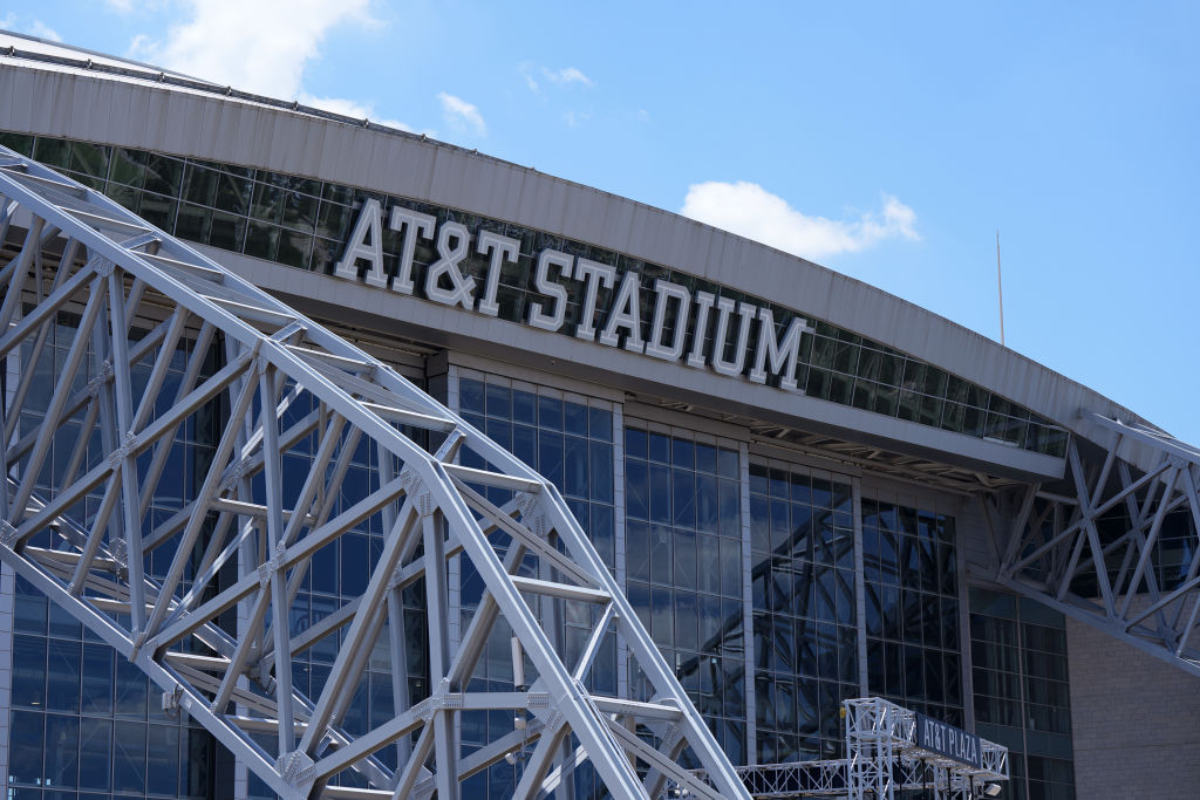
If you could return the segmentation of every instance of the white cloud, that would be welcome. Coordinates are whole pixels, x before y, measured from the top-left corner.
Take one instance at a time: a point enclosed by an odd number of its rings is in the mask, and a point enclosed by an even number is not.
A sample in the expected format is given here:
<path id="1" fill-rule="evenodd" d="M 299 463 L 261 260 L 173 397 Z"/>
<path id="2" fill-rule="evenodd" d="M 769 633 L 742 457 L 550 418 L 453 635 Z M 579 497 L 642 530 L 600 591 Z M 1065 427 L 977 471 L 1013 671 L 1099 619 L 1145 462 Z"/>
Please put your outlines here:
<path id="1" fill-rule="evenodd" d="M 532 73 L 534 65 L 530 62 L 523 62 L 519 65 L 518 69 L 525 81 L 528 88 L 535 93 L 539 92 L 540 86 L 536 79 L 534 78 Z"/>
<path id="2" fill-rule="evenodd" d="M 378 24 L 367 14 L 368 0 L 254 0 L 185 0 L 188 11 L 185 21 L 171 27 L 163 39 L 138 36 L 131 47 L 131 55 L 198 78 L 273 97 L 292 99 L 301 93 L 303 72 L 308 62 L 318 56 L 321 43 L 329 30 L 340 24 L 350 22 L 369 27 Z"/>
<path id="3" fill-rule="evenodd" d="M 893 196 L 883 193 L 881 213 L 866 212 L 853 219 L 833 220 L 818 216 L 809 216 L 791 207 L 787 201 L 751 182 L 707 182 L 690 186 L 681 213 L 685 216 L 732 232 L 799 256 L 812 259 L 848 252 L 857 252 L 894 237 L 917 242 L 921 237 L 915 229 L 916 213 Z"/>
<path id="4" fill-rule="evenodd" d="M 563 115 L 563 119 L 569 127 L 575 127 L 588 120 L 592 117 L 591 113 L 585 112 L 577 112 L 572 110 L 568 110 Z"/>
<path id="5" fill-rule="evenodd" d="M 55 42 L 62 42 L 62 37 L 53 29 L 48 26 L 40 20 L 34 19 L 29 27 L 29 31 L 32 35 L 45 40 Z"/>
<path id="6" fill-rule="evenodd" d="M 125 53 L 125 57 L 133 59 L 144 59 L 152 57 L 151 52 L 154 48 L 153 41 L 149 35 L 145 34 L 136 34 L 131 41 Z"/>
<path id="7" fill-rule="evenodd" d="M 202 79 L 275 98 L 296 99 L 307 105 L 410 132 L 413 127 L 401 121 L 382 117 L 372 103 L 343 98 L 317 97 L 303 90 L 305 67 L 321 56 L 320 47 L 329 31 L 346 23 L 368 28 L 380 25 L 369 13 L 370 0 L 341 0 L 335 4 L 319 0 L 183 0 L 187 13 L 160 38 L 141 33 L 133 38 L 127 55 Z M 161 0 L 105 0 L 116 11 L 130 11 Z M 421 132 L 434 136 L 432 129 Z"/>
<path id="8" fill-rule="evenodd" d="M 560 86 L 565 86 L 575 83 L 591 88 L 596 84 L 577 67 L 567 67 L 555 70 L 545 67 L 537 68 L 533 62 L 525 61 L 518 66 L 518 70 L 524 79 L 528 88 L 535 93 L 540 92 L 541 86 L 534 74 L 536 69 L 547 81 Z"/>
<path id="9" fill-rule="evenodd" d="M 32 19 L 26 24 L 19 23 L 19 18 L 15 13 L 10 12 L 0 17 L 0 29 L 21 32 L 47 41 L 62 42 L 62 37 L 54 30 L 38 19 Z"/>
<path id="10" fill-rule="evenodd" d="M 543 67 L 542 72 L 545 77 L 552 82 L 561 85 L 565 85 L 573 83 L 580 83 L 585 86 L 590 87 L 594 86 L 594 82 L 578 69 L 574 67 L 568 67 L 557 70 L 551 70 Z"/>
<path id="11" fill-rule="evenodd" d="M 119 13 L 126 14 L 130 13 L 133 9 L 134 5 L 133 0 L 105 0 L 105 4 Z"/>
<path id="12" fill-rule="evenodd" d="M 480 112 L 476 106 L 448 93 L 443 92 L 437 95 L 442 107 L 443 115 L 448 125 L 457 130 L 471 132 L 480 137 L 486 136 L 487 130 L 486 124 Z"/>

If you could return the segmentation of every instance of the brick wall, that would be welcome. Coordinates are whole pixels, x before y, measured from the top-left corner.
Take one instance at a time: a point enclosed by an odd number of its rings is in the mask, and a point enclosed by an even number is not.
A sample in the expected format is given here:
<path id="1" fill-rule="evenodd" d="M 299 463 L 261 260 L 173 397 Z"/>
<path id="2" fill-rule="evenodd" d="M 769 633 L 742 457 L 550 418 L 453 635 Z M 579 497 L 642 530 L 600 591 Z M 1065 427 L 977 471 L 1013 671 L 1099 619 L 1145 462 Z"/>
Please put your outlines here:
<path id="1" fill-rule="evenodd" d="M 1200 679 L 1080 622 L 1067 619 L 1070 688 L 1077 797 L 1081 800 L 1117 800 L 1151 798 L 1155 800 L 1195 800 L 1200 797 Z"/>

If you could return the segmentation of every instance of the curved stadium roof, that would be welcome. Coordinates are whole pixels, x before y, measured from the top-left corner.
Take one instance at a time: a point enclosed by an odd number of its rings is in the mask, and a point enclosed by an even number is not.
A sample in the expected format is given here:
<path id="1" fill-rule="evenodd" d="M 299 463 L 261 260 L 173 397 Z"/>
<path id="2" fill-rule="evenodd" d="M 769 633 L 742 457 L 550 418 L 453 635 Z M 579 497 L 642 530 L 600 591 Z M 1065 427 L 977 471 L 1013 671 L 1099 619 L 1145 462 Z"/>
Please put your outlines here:
<path id="1" fill-rule="evenodd" d="M 131 148 L 309 178 L 330 184 L 454 209 L 494 221 L 515 225 L 656 269 L 710 283 L 823 323 L 818 334 L 930 365 L 1028 411 L 1048 429 L 1057 427 L 1104 446 L 1113 434 L 1090 415 L 1146 424 L 1145 420 L 1098 393 L 945 318 L 867 284 L 807 261 L 678 215 L 469 150 L 356 119 L 238 91 L 141 64 L 0 31 L 0 130 Z M 357 308 L 378 328 L 441 345 L 460 345 L 511 360 L 522 354 L 553 359 L 564 373 L 601 375 L 630 391 L 682 399 L 736 421 L 755 420 L 778 437 L 793 436 L 801 444 L 823 436 L 1003 476 L 1057 478 L 1063 474 L 1061 451 L 1008 444 L 716 375 L 561 336 L 550 336 L 506 321 L 453 310 L 316 273 L 284 269 L 237 253 L 220 258 L 268 290 L 287 296 L 307 311 L 336 315 L 337 308 Z M 1125 440 L 1119 455 L 1145 470 L 1153 454 L 1134 441 Z"/>

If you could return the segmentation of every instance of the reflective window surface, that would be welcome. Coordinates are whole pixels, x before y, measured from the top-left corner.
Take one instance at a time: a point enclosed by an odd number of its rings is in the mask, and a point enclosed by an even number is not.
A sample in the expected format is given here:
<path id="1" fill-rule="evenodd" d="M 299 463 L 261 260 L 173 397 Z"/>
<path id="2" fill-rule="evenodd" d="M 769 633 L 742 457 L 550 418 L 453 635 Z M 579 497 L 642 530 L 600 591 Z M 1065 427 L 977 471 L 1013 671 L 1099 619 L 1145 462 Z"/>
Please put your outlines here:
<path id="1" fill-rule="evenodd" d="M 1151 560 L 1138 588 L 1139 594 L 1151 591 L 1151 580 L 1155 581 L 1153 591 L 1169 592 L 1191 578 L 1191 566 L 1196 554 L 1198 538 L 1193 517 L 1186 507 L 1170 510 L 1165 514 L 1151 550 Z M 1117 503 L 1097 520 L 1097 531 L 1101 545 L 1107 551 L 1120 548 L 1129 531 L 1135 527 L 1129 506 L 1124 503 Z M 1101 593 L 1094 564 L 1085 558 L 1071 586 L 1072 591 L 1084 597 L 1100 597 Z M 1110 557 L 1108 561 L 1108 581 L 1113 585 L 1127 577 L 1120 558 Z M 1145 489 L 1135 493 L 1135 509 L 1144 509 L 1147 498 Z M 1144 518 L 1143 525 L 1153 517 L 1153 512 Z"/>
<path id="2" fill-rule="evenodd" d="M 953 517 L 931 511 L 863 499 L 863 538 L 869 692 L 960 727 L 964 725 L 961 674 L 962 670 L 955 529 Z"/>
<path id="3" fill-rule="evenodd" d="M 758 763 L 841 757 L 845 748 L 839 713 L 843 699 L 859 696 L 855 602 L 853 496 L 849 483 L 818 477 L 778 464 L 750 463 L 750 481 L 755 680 Z"/>
<path id="4" fill-rule="evenodd" d="M 402 589 L 399 608 L 405 620 L 406 674 L 393 681 L 389 634 L 390 619 L 386 621 L 341 724 L 351 735 L 359 735 L 395 716 L 396 691 L 407 691 L 412 704 L 424 699 L 430 694 L 426 620 L 425 584 L 423 578 Z M 362 595 L 382 553 L 385 534 L 381 513 L 366 517 L 353 531 L 342 535 L 315 553 L 305 574 L 292 609 L 291 634 L 296 637 Z M 314 702 L 320 697 L 349 629 L 345 625 L 292 659 L 293 685 Z M 331 513 L 337 515 L 379 488 L 379 451 L 362 436 L 352 454 L 340 495 Z M 294 505 L 320 445 L 318 434 L 314 431 L 282 455 L 284 505 Z M 284 418 L 284 429 L 300 421 L 314 410 L 315 399 L 308 392 L 299 392 Z M 365 789 L 366 781 L 353 770 L 345 770 L 333 779 L 333 784 Z M 254 798 L 272 798 L 276 796 L 261 780 L 249 772 L 249 795 Z M 390 768 L 396 768 L 397 748 L 389 747 L 376 752 L 377 757 Z M 256 737 L 256 741 L 274 757 L 278 746 L 277 736 L 269 734 Z M 428 445 L 426 432 L 405 427 L 406 434 L 423 445 Z M 398 459 L 393 462 L 393 475 L 399 475 L 404 466 Z M 256 480 L 254 491 L 262 491 L 263 483 Z"/>
<path id="5" fill-rule="evenodd" d="M 559 489 L 606 565 L 615 572 L 615 539 L 613 417 L 612 404 L 463 370 L 458 383 L 459 410 L 465 420 L 543 475 Z M 472 681 L 493 691 L 512 691 L 515 683 L 510 628 L 502 618 L 489 638 L 487 653 L 476 668 Z M 564 603 L 560 630 L 569 664 L 576 663 L 594 626 L 599 625 L 599 609 L 590 604 Z M 493 711 L 465 713 L 462 733 L 464 754 L 514 730 L 512 712 Z M 510 797 L 520 776 L 514 765 L 502 762 L 463 782 L 464 797 L 497 799 Z M 589 681 L 591 690 L 611 697 L 617 694 L 617 655 L 615 635 L 609 634 L 595 659 Z M 463 631 L 475 615 L 485 584 L 468 558 L 461 556 L 460 602 Z M 578 797 L 592 797 L 596 789 L 596 779 L 590 762 L 573 774 Z M 491 487 L 473 487 L 500 507 L 513 498 L 511 492 Z M 460 460 L 465 467 L 484 468 L 487 463 L 478 455 L 465 449 Z M 526 679 L 535 674 L 526 656 Z"/>
<path id="6" fill-rule="evenodd" d="M 977 588 L 970 589 L 971 656 L 977 730 L 981 735 L 1009 747 L 1012 779 L 1000 797 L 1023 800 L 1074 800 L 1073 769 L 1065 621 L 1062 615 L 1016 595 Z"/>
<path id="7" fill-rule="evenodd" d="M 687 287 L 771 310 L 779 337 L 801 312 L 638 259 L 533 230 L 439 207 L 319 181 L 260 170 L 66 140 L 0 133 L 0 144 L 37 159 L 104 193 L 159 227 L 182 238 L 303 269 L 331 273 L 364 199 L 374 198 L 386 207 L 397 205 L 436 217 L 437 223 L 462 222 L 471 233 L 486 229 L 520 241 L 518 262 L 503 264 L 497 297 L 503 319 L 525 321 L 528 303 L 549 300 L 535 290 L 535 255 L 547 247 L 640 274 L 643 301 L 653 297 L 655 279 L 669 280 Z M 1060 457 L 1065 453 L 1066 431 L 993 393 L 879 343 L 814 319 L 815 332 L 803 335 L 796 378 L 808 396 Z M 581 280 L 564 279 L 569 298 L 563 334 L 574 335 L 584 292 Z M 438 259 L 431 239 L 417 240 L 412 279 L 423 286 L 427 267 Z M 400 252 L 400 234 L 385 228 L 382 242 L 387 272 L 394 275 Z M 489 261 L 474 251 L 462 263 L 463 272 L 481 282 Z M 598 309 L 606 309 L 614 289 L 600 287 Z M 643 302 L 643 329 L 648 329 L 653 302 Z M 706 352 L 710 352 L 714 325 L 708 325 Z M 605 323 L 604 313 L 597 314 L 597 327 Z M 751 332 L 751 352 L 759 337 Z M 747 371 L 755 359 L 746 357 Z M 669 319 L 665 335 L 673 333 Z"/>
<path id="8" fill-rule="evenodd" d="M 13 669 L 10 719 L 8 797 L 26 800 L 69 800 L 93 798 L 124 797 L 212 798 L 215 743 L 209 734 L 183 712 L 163 712 L 159 691 L 144 674 L 23 579 L 17 577 L 14 601 Z M 196 490 L 196 466 L 207 464 L 218 436 L 217 409 L 211 408 L 182 426 L 151 504 L 151 517 L 156 524 L 191 500 Z M 105 453 L 98 428 L 90 441 L 82 442 L 80 421 L 67 421 L 59 429 L 35 491 L 48 499 L 68 474 L 77 443 L 85 449 L 82 464 L 92 464 Z M 33 374 L 28 396 L 29 409 L 48 406 L 65 353 L 53 333 L 35 363 L 31 344 L 22 348 L 21 361 Z M 161 578 L 174 554 L 159 550 L 147 558 L 146 574 Z M 92 520 L 99 509 L 104 487 L 97 488 L 74 513 Z M 165 381 L 179 383 L 184 367 L 186 342 L 177 352 Z M 40 428 L 41 416 L 28 412 L 20 418 L 19 436 Z M 89 355 L 76 378 L 79 390 L 94 374 L 95 359 Z M 153 364 L 149 358 L 134 366 L 133 380 L 148 380 Z M 34 547 L 56 547 L 47 530 L 29 540 Z M 73 328 L 79 321 L 65 312 L 58 317 L 60 329 Z"/>
<path id="9" fill-rule="evenodd" d="M 745 657 L 742 569 L 742 532 L 739 490 L 739 457 L 737 451 L 707 442 L 651 431 L 627 421 L 625 435 L 627 596 L 659 648 L 734 764 L 746 763 Z M 631 693 L 635 699 L 650 700 L 631 662 Z"/>

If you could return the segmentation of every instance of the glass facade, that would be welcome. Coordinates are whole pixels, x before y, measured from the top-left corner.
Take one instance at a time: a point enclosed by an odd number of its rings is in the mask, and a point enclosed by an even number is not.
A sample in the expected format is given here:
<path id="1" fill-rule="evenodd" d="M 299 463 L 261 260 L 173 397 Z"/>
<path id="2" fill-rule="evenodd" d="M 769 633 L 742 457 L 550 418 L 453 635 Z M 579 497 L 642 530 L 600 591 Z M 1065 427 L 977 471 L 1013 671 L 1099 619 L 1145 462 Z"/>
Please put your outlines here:
<path id="1" fill-rule="evenodd" d="M 292 606 L 291 635 L 296 637 L 362 595 L 382 552 L 385 533 L 381 514 L 366 517 L 353 531 L 340 536 L 314 554 Z M 375 646 L 341 723 L 349 734 L 359 735 L 395 716 L 394 691 L 387 623 Z M 405 683 L 413 704 L 429 696 L 428 646 L 424 637 L 426 598 L 423 578 L 406 587 L 401 594 L 401 609 L 408 633 Z M 293 686 L 312 700 L 320 697 L 350 626 L 344 626 L 292 658 Z M 352 453 L 340 496 L 331 513 L 335 515 L 359 502 L 379 488 L 379 452 L 361 436 Z M 282 455 L 284 504 L 294 505 L 320 445 L 315 430 Z M 314 410 L 314 397 L 301 391 L 290 405 L 284 420 L 284 429 L 297 423 Z M 356 773 L 348 769 L 336 777 L 332 784 L 363 788 L 367 783 Z M 250 774 L 249 797 L 272 798 L 276 795 L 258 778 Z M 255 739 L 269 753 L 275 753 L 278 743 L 276 735 L 262 734 Z M 377 755 L 389 768 L 396 768 L 397 749 L 385 747 Z M 426 432 L 406 427 L 406 435 L 426 444 Z M 403 465 L 395 461 L 392 474 L 399 474 Z"/>
<path id="2" fill-rule="evenodd" d="M 615 571 L 614 415 L 611 404 L 501 378 L 478 374 L 458 380 L 458 406 L 463 418 L 551 481 L 560 491 L 606 565 Z M 501 618 L 489 639 L 487 653 L 475 670 L 472 680 L 491 691 L 513 691 L 514 669 L 510 646 L 511 632 Z M 513 720 L 510 712 L 474 712 L 464 715 L 463 752 L 470 752 L 513 730 Z M 464 783 L 464 796 L 497 800 L 511 796 L 521 775 L 515 766 L 502 761 Z M 561 630 L 569 663 L 575 663 L 598 619 L 598 608 L 565 602 Z M 590 690 L 612 696 L 617 695 L 617 651 L 615 635 L 610 634 L 602 645 L 589 676 Z M 485 584 L 468 558 L 460 557 L 459 603 L 464 631 L 476 612 Z M 595 796 L 596 782 L 590 764 L 574 773 L 577 796 Z M 501 507 L 511 499 L 513 493 L 493 487 L 477 487 L 492 502 Z M 460 460 L 465 467 L 484 468 L 487 463 L 478 455 L 466 450 Z"/>
<path id="3" fill-rule="evenodd" d="M 985 592 L 971 592 L 971 659 L 962 650 L 956 519 L 940 511 L 869 498 L 856 505 L 853 478 L 752 455 L 745 443 L 622 416 L 622 404 L 460 369 L 447 390 L 464 418 L 556 484 L 607 566 L 624 580 L 628 598 L 734 763 L 771 763 L 842 756 L 841 701 L 868 691 L 959 726 L 965 725 L 963 670 L 973 669 L 978 733 L 1014 748 L 1012 798 L 1073 797 L 1063 625 L 1044 610 Z M 218 746 L 190 720 L 163 712 L 147 679 L 21 580 L 16 584 L 8 796 L 17 800 L 99 800 L 103 797 L 176 797 L 200 800 L 218 796 Z M 347 187 L 259 171 L 76 142 L 0 135 L 0 142 L 57 166 L 178 236 L 303 269 L 329 272 L 366 193 Z M 1062 430 L 995 395 L 874 342 L 819 322 L 802 341 L 799 383 L 811 396 L 1057 456 L 1065 443 Z M 521 257 L 501 275 L 500 303 L 521 318 L 530 299 L 532 255 L 546 246 L 639 272 L 650 285 L 658 277 L 771 308 L 782 331 L 793 312 L 685 275 L 574 242 L 396 198 L 376 198 L 520 239 Z M 301 634 L 361 594 L 382 549 L 384 532 L 378 515 L 321 551 L 302 583 L 291 633 Z M 187 503 L 221 429 L 219 407 L 182 429 L 151 507 L 157 523 Z M 396 706 L 389 652 L 378 646 L 343 722 L 352 734 L 392 717 Z M 402 603 L 410 638 L 404 687 L 413 703 L 429 695 L 424 584 L 406 588 Z M 589 678 L 596 693 L 650 699 L 621 643 L 610 635 Z M 343 639 L 339 631 L 296 657 L 293 680 L 311 699 L 319 696 Z M 473 676 L 473 686 L 503 691 L 515 688 L 510 642 L 501 622 Z M 1162 585 L 1177 583 L 1194 541 L 1188 521 L 1171 519 L 1162 536 Z M 353 456 L 338 508 L 346 508 L 379 486 L 377 453 L 365 444 Z M 500 763 L 471 778 L 464 792 L 472 798 L 507 798 L 520 776 L 519 764 Z M 463 719 L 464 749 L 477 749 L 514 728 L 508 712 L 478 712 Z M 455 598 L 464 630 L 481 599 L 484 584 L 467 559 L 459 557 Z M 316 452 L 315 434 L 284 455 L 285 503 L 297 493 Z M 31 393 L 48 398 L 63 354 L 52 337 L 40 359 L 21 353 L 34 375 Z M 41 488 L 61 484 L 78 438 L 77 422 L 60 430 Z M 566 614 L 560 629 L 569 652 L 578 652 L 598 619 L 591 611 Z M 586 767 L 573 773 L 579 797 L 599 796 L 594 775 Z M 146 564 L 151 575 L 165 570 L 173 554 L 161 552 Z M 105 455 L 99 439 L 86 443 L 85 464 Z M 503 489 L 477 487 L 499 506 L 512 498 Z M 312 407 L 303 393 L 288 411 L 298 420 Z M 418 246 L 415 279 L 435 256 Z M 39 417 L 20 418 L 19 436 L 39 428 Z M 389 232 L 383 250 L 394 264 L 399 241 Z M 460 458 L 465 466 L 485 467 L 483 459 L 468 450 Z M 571 287 L 570 322 L 579 318 L 579 294 Z M 274 796 L 251 776 L 250 797 Z M 333 783 L 357 787 L 362 781 L 346 772 Z M 466 270 L 482 275 L 484 261 L 468 261 Z M 95 515 L 99 496 L 88 499 L 84 515 Z M 392 766 L 397 752 L 389 747 L 379 757 Z M 181 361 L 167 380 L 179 381 Z M 274 736 L 260 742 L 273 753 Z"/>
<path id="4" fill-rule="evenodd" d="M 162 711 L 159 691 L 142 672 L 19 577 L 15 585 L 12 649 L 13 666 L 11 691 L 8 796 L 14 800 L 98 800 L 115 797 L 211 798 L 216 745 L 210 735 L 183 712 Z M 208 463 L 219 433 L 219 410 L 211 405 L 180 428 L 150 506 L 150 520 L 157 525 L 195 497 L 197 473 Z M 60 426 L 34 491 L 48 499 L 70 474 L 80 474 L 107 455 L 99 433 L 84 441 L 78 420 Z M 34 409 L 48 406 L 71 340 L 64 332 L 77 326 L 79 320 L 64 312 L 37 358 L 31 346 L 22 348 L 21 361 L 31 373 L 26 408 Z M 146 574 L 158 578 L 166 571 L 174 554 L 160 550 L 147 557 Z M 102 486 L 70 513 L 92 521 L 99 510 L 103 492 Z M 186 343 L 176 353 L 164 385 L 178 384 L 183 374 Z M 19 438 L 40 429 L 41 415 L 29 411 L 19 419 Z M 75 380 L 80 390 L 95 373 L 95 357 L 87 357 Z M 153 364 L 149 357 L 134 366 L 134 383 L 148 380 Z M 30 540 L 30 546 L 52 548 L 60 545 L 45 530 Z"/>
<path id="5" fill-rule="evenodd" d="M 1016 800 L 1075 800 L 1065 620 L 1061 614 L 1014 595 L 972 587 L 970 595 L 972 673 L 977 731 L 983 736 L 1008 747 L 1013 778 L 1000 797 Z"/>
<path id="6" fill-rule="evenodd" d="M 758 763 L 778 763 L 801 759 L 841 757 L 844 747 L 839 711 L 843 699 L 859 696 L 853 498 L 849 482 L 820 478 L 777 464 L 751 463 L 749 472 L 757 745 Z"/>
<path id="7" fill-rule="evenodd" d="M 1151 550 L 1151 559 L 1137 589 L 1139 593 L 1149 592 L 1149 577 L 1153 577 L 1158 592 L 1170 592 L 1189 579 L 1189 571 L 1196 552 L 1198 537 L 1192 515 L 1186 507 L 1167 511 Z M 1105 549 L 1109 585 L 1116 585 L 1119 578 L 1123 580 L 1128 578 L 1128 567 L 1124 567 L 1125 553 L 1120 543 L 1135 525 L 1127 503 L 1117 503 L 1097 520 L 1096 526 L 1101 545 Z M 1099 597 L 1101 593 L 1094 563 L 1085 559 L 1071 586 L 1072 591 L 1086 597 Z M 1146 490 L 1134 493 L 1136 504 L 1140 508 L 1146 501 Z"/>
<path id="8" fill-rule="evenodd" d="M 358 527 L 318 550 L 304 576 L 292 607 L 292 636 L 298 636 L 363 594 L 383 551 L 384 534 L 383 516 L 377 513 L 359 522 Z M 348 734 L 361 735 L 396 715 L 396 689 L 392 674 L 387 620 L 341 722 Z M 402 675 L 411 701 L 416 704 L 430 695 L 430 671 L 425 633 L 425 580 L 419 579 L 402 590 L 400 604 L 407 636 L 406 675 Z M 292 658 L 292 685 L 315 701 L 319 697 L 349 630 L 345 625 Z M 353 447 L 341 493 L 330 513 L 335 516 L 379 489 L 379 450 L 362 437 L 352 444 L 344 432 L 343 446 Z M 282 455 L 283 503 L 290 507 L 296 502 L 319 446 L 318 433 L 313 431 Z M 284 430 L 299 422 L 314 409 L 314 398 L 308 392 L 299 392 L 283 419 Z M 367 784 L 354 770 L 344 770 L 330 782 L 336 786 L 365 788 Z M 273 798 L 277 795 L 255 776 L 250 776 L 250 798 Z M 387 767 L 396 769 L 396 747 L 386 747 L 376 755 Z M 273 755 L 279 743 L 275 735 L 265 734 L 256 737 L 258 744 Z M 414 428 L 403 428 L 409 437 L 427 446 L 427 433 Z M 394 459 L 392 474 L 400 474 L 404 464 Z M 255 492 L 263 491 L 262 482 L 256 481 Z M 408 377 L 420 386 L 421 378 Z"/>
<path id="9" fill-rule="evenodd" d="M 518 261 L 503 264 L 497 297 L 503 318 L 524 322 L 529 303 L 549 300 L 535 289 L 535 255 L 547 247 L 616 267 L 618 274 L 633 270 L 640 274 L 643 301 L 653 297 L 655 281 L 660 278 L 722 298 L 745 301 L 772 312 L 778 338 L 801 312 L 690 275 L 582 243 L 441 207 L 360 190 L 347 186 L 249 168 L 52 138 L 0 133 L 0 143 L 68 174 L 178 237 L 299 268 L 331 273 L 364 200 L 373 199 L 435 217 L 438 224 L 454 220 L 473 232 L 488 230 L 520 241 Z M 876 413 L 1060 457 L 1065 454 L 1066 431 L 995 394 L 887 346 L 815 319 L 813 332 L 802 336 L 796 378 L 807 395 Z M 563 279 L 569 297 L 563 334 L 574 336 L 584 294 L 583 281 Z M 438 259 L 432 241 L 417 239 L 412 278 L 416 285 L 423 285 L 427 268 Z M 395 274 L 401 251 L 400 232 L 383 230 L 383 250 L 388 274 Z M 472 251 L 461 263 L 462 272 L 482 283 L 489 257 Z M 598 310 L 607 307 L 614 289 L 599 287 Z M 648 330 L 653 303 L 643 302 L 643 328 Z M 711 352 L 714 325 L 708 325 L 705 352 Z M 759 337 L 751 332 L 751 352 Z M 755 358 L 744 359 L 748 371 Z"/>
<path id="10" fill-rule="evenodd" d="M 851 478 L 741 453 L 731 440 L 619 416 L 620 404 L 461 369 L 451 391 L 463 417 L 555 482 L 613 574 L 624 575 L 628 597 L 725 750 L 736 763 L 772 763 L 842 756 L 841 701 L 868 691 L 957 725 L 964 725 L 960 613 L 955 519 L 941 511 L 864 498 L 857 507 Z M 205 730 L 161 711 L 144 677 L 19 580 L 15 606 L 10 795 L 31 800 L 88 800 L 105 796 L 213 798 L 218 747 Z M 1063 624 L 1006 596 L 973 591 L 970 621 L 978 733 L 1013 747 L 1014 798 L 1071 797 L 1071 767 Z M 360 594 L 383 545 L 381 519 L 373 516 L 314 558 L 300 592 L 292 634 L 302 633 Z M 194 460 L 204 458 L 220 426 L 216 409 L 207 428 L 186 427 L 153 505 L 162 518 L 191 498 Z M 379 646 L 344 719 L 351 733 L 390 718 L 396 711 L 389 653 Z M 410 633 L 407 688 L 414 703 L 429 694 L 422 583 L 406 589 L 403 605 Z M 622 645 L 610 636 L 591 676 L 593 691 L 649 699 Z M 473 674 L 473 685 L 500 691 L 515 688 L 508 634 L 502 624 Z M 311 698 L 319 695 L 342 640 L 336 633 L 294 659 L 294 680 Z M 379 484 L 375 450 L 362 445 L 352 456 L 340 508 L 355 502 Z M 512 730 L 511 714 L 480 711 L 463 719 L 463 745 L 468 752 Z M 469 779 L 470 797 L 507 797 L 520 777 L 520 763 L 499 763 Z M 484 586 L 466 558 L 460 558 L 456 597 L 464 629 L 476 609 Z M 315 435 L 284 454 L 285 492 L 297 492 L 316 449 Z M 596 620 L 590 613 L 561 620 L 567 650 L 580 648 Z M 35 369 L 34 391 L 48 392 L 58 355 L 53 338 Z M 75 438 L 67 431 L 45 470 L 58 480 Z M 586 767 L 573 776 L 581 796 L 600 796 L 594 774 Z M 311 409 L 303 393 L 288 411 L 297 421 Z M 252 775 L 248 794 L 255 799 L 274 796 Z M 497 505 L 512 499 L 506 491 L 481 487 Z M 463 465 L 486 467 L 481 457 L 464 450 Z M 345 772 L 334 783 L 356 787 L 362 780 Z M 167 554 L 156 554 L 151 568 L 165 570 Z M 39 418 L 22 419 L 22 433 L 36 429 Z M 379 755 L 387 764 L 395 763 L 391 747 Z"/>
<path id="11" fill-rule="evenodd" d="M 715 736 L 735 763 L 746 763 L 746 711 L 741 512 L 739 492 L 739 455 L 736 450 L 688 437 L 657 432 L 627 422 L 625 436 L 627 596 L 693 702 L 709 722 Z M 632 693 L 636 699 L 650 700 L 631 665 L 634 682 Z"/>
<path id="12" fill-rule="evenodd" d="M 866 600 L 866 617 L 868 686 L 871 693 L 960 727 L 964 726 L 956 543 L 954 518 L 934 511 L 863 499 L 864 584 Z"/>

